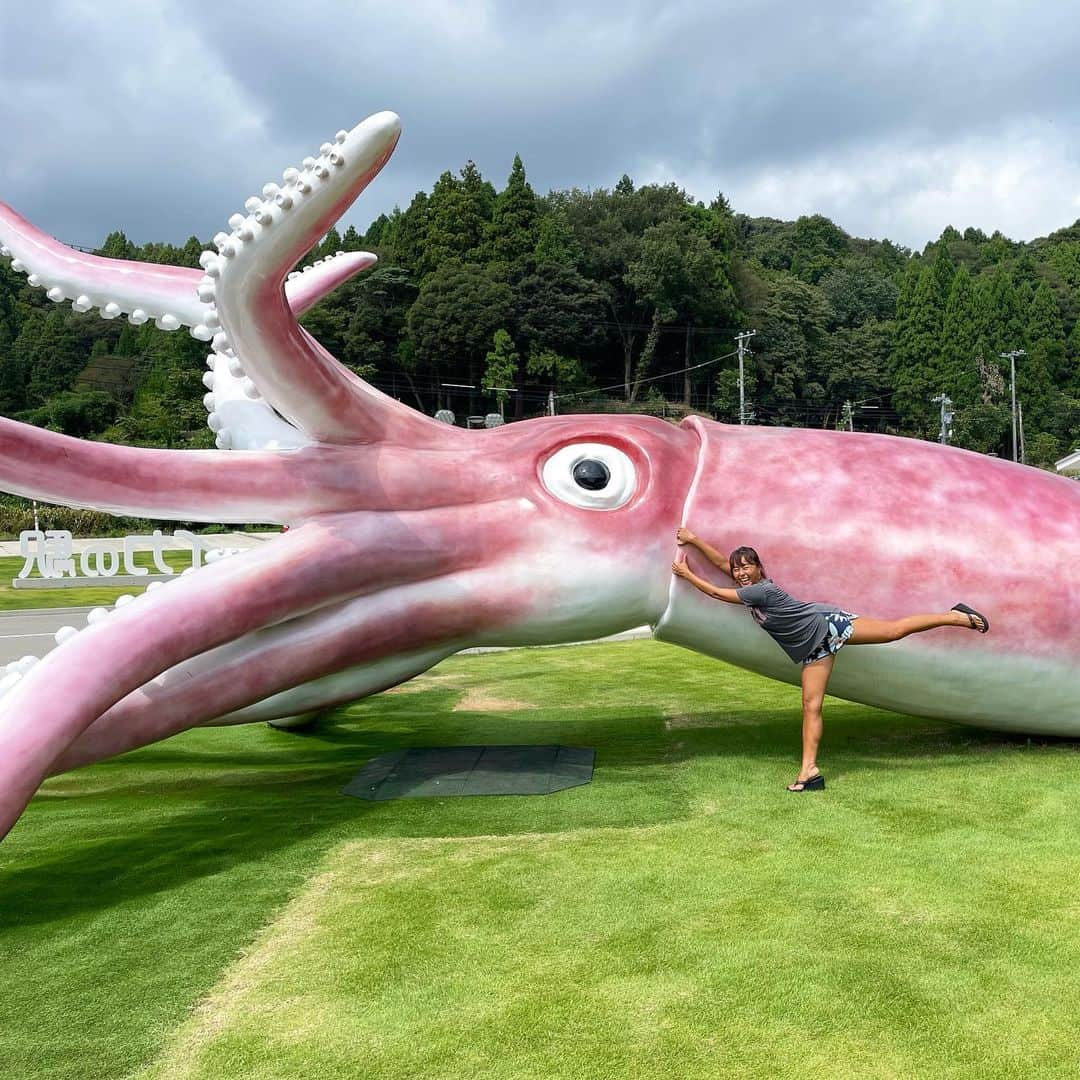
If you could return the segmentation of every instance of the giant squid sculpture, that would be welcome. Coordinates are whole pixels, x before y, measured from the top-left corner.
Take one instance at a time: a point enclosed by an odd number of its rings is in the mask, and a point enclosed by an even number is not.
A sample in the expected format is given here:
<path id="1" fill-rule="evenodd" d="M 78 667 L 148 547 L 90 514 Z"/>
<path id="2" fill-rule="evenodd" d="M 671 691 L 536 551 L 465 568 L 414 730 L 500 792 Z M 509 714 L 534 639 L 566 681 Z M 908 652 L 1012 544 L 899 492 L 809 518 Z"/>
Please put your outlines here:
<path id="1" fill-rule="evenodd" d="M 294 716 L 386 690 L 468 646 L 541 644 L 595 637 L 650 623 L 657 637 L 793 683 L 799 671 L 744 611 L 708 599 L 670 574 L 676 527 L 683 522 L 721 548 L 751 543 L 789 592 L 885 619 L 967 600 L 994 621 L 990 636 L 933 631 L 886 647 L 844 649 L 832 676 L 831 693 L 871 705 L 1013 731 L 1080 735 L 1080 578 L 1080 485 L 1045 472 L 934 444 L 879 435 L 727 426 L 693 416 L 678 426 L 647 417 L 565 416 L 470 432 L 436 422 L 373 389 L 334 359 L 296 321 L 299 312 L 375 258 L 354 253 L 290 274 L 382 167 L 400 136 L 397 116 L 383 112 L 346 131 L 247 201 L 201 259 L 203 272 L 102 259 L 63 247 L 0 203 L 0 253 L 54 301 L 189 333 L 209 343 L 206 405 L 218 450 L 173 451 L 94 444 L 0 418 L 0 489 L 56 503 L 161 519 L 283 523 L 291 529 L 263 545 L 121 602 L 80 631 L 66 627 L 45 657 L 23 661 L 0 684 L 0 836 L 8 830 L 45 777 L 203 725 L 255 722 Z"/>

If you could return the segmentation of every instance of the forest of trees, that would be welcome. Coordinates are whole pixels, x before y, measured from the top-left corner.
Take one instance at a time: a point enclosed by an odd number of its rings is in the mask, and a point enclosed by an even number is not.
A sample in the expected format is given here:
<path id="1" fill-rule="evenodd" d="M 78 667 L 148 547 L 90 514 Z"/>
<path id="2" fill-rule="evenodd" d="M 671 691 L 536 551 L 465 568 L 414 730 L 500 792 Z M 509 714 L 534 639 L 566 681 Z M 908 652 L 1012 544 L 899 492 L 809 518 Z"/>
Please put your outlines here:
<path id="1" fill-rule="evenodd" d="M 1029 463 L 1047 467 L 1080 439 L 1080 222 L 1029 244 L 951 227 L 919 254 L 889 242 L 854 238 L 819 214 L 791 222 L 738 215 L 721 195 L 706 206 L 673 185 L 637 187 L 626 175 L 611 189 L 557 191 L 537 196 L 518 157 L 503 189 L 498 191 L 471 162 L 360 232 L 330 233 L 307 261 L 340 250 L 374 250 L 381 260 L 375 269 L 349 282 L 304 317 L 305 324 L 342 362 L 381 388 L 429 414 L 448 406 L 462 418 L 503 408 L 508 419 L 540 414 L 553 390 L 559 412 L 628 408 L 676 413 L 692 408 L 731 422 L 739 417 L 734 335 L 743 328 L 757 330 L 747 368 L 748 406 L 756 423 L 835 427 L 850 417 L 854 428 L 936 439 L 940 425 L 936 394 L 953 399 L 953 444 L 1004 456 L 1011 453 L 1008 363 L 998 354 L 1024 348 L 1016 379 Z M 0 269 L 0 413 L 79 436 L 158 446 L 211 446 L 201 402 L 206 347 L 181 332 L 169 334 L 55 306 L 4 264 Z M 113 231 L 99 254 L 195 267 L 204 243 L 135 245 Z"/>

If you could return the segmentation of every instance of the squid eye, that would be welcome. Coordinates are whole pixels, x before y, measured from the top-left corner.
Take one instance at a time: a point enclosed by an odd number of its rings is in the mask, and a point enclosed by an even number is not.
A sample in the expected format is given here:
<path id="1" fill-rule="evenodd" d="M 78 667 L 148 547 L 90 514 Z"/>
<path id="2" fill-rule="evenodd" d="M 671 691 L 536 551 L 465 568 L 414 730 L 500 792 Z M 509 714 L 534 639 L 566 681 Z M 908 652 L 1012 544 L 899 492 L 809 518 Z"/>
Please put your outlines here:
<path id="1" fill-rule="evenodd" d="M 573 479 L 580 487 L 592 491 L 603 490 L 610 481 L 610 472 L 604 462 L 590 458 L 578 462 L 573 469 Z"/>
<path id="2" fill-rule="evenodd" d="M 594 443 L 582 443 L 563 447 L 550 456 L 543 465 L 541 474 L 544 485 L 550 493 L 564 502 L 585 509 L 611 510 L 624 505 L 633 495 L 636 488 L 636 472 L 633 462 L 624 452 L 606 444 Z"/>

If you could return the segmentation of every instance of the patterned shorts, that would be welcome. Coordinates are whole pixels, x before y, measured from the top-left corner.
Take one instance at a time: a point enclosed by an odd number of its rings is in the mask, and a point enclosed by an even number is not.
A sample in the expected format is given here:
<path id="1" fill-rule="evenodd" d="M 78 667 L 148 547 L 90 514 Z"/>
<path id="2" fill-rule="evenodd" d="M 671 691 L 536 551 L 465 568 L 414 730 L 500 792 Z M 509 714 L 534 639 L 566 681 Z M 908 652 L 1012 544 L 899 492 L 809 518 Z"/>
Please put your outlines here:
<path id="1" fill-rule="evenodd" d="M 824 659 L 831 655 L 837 654 L 854 632 L 853 622 L 858 616 L 847 612 L 839 611 L 826 615 L 827 635 L 820 646 L 804 659 L 803 664 L 807 665 Z"/>

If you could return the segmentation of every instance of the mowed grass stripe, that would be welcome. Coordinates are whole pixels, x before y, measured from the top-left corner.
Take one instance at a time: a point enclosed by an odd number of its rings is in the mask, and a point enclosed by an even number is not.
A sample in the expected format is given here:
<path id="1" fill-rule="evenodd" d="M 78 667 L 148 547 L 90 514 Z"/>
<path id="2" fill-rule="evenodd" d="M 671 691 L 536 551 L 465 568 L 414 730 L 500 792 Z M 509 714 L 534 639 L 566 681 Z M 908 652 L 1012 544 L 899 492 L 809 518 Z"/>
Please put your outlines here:
<path id="1" fill-rule="evenodd" d="M 1069 896 L 1079 865 L 1048 868 L 1040 858 L 1020 866 L 1026 883 L 1003 894 L 999 883 L 978 873 L 995 848 L 991 836 L 936 869 L 873 838 L 844 855 L 816 859 L 793 876 L 785 848 L 766 842 L 747 849 L 746 838 L 713 818 L 709 826 L 689 823 L 560 835 L 345 843 L 329 856 L 327 866 L 228 976 L 142 1080 L 197 1080 L 221 1077 L 561 1077 L 778 1076 L 795 1061 L 824 1075 L 873 1077 L 1051 1075 L 1075 1055 L 1066 1003 L 1077 1004 L 1070 966 L 1080 958 L 1071 926 L 1050 926 L 1041 904 Z M 866 879 L 859 887 L 836 888 L 858 866 Z"/>

